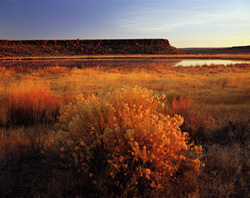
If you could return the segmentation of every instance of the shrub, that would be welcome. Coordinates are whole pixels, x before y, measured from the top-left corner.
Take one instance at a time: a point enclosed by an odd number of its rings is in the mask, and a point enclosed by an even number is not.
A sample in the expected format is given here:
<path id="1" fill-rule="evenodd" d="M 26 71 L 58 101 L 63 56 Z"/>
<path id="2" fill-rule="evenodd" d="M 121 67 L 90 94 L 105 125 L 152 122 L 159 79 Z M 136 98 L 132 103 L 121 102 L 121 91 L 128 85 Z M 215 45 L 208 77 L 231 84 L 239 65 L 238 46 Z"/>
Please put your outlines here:
<path id="1" fill-rule="evenodd" d="M 38 70 L 40 74 L 58 74 L 67 73 L 71 70 L 69 68 L 60 66 L 48 66 L 50 67 L 39 68 Z"/>
<path id="2" fill-rule="evenodd" d="M 200 186 L 200 191 L 201 197 L 207 198 L 214 197 L 250 197 L 249 187 L 250 187 L 249 181 L 250 159 L 249 161 L 250 153 L 250 148 L 249 144 L 244 147 L 238 144 L 232 144 L 228 146 L 224 146 L 217 144 L 213 144 L 205 149 L 205 156 L 204 160 L 206 165 L 201 175 Z"/>
<path id="3" fill-rule="evenodd" d="M 211 125 L 212 121 L 212 118 L 207 115 L 206 111 L 197 108 L 194 101 L 190 98 L 186 98 L 181 96 L 182 97 L 178 97 L 174 98 L 168 102 L 168 105 L 166 105 L 165 112 L 166 115 L 174 116 L 176 114 L 180 115 L 185 118 L 184 119 L 184 123 L 180 127 L 182 131 L 188 131 L 190 136 L 195 143 L 197 143 L 201 144 L 207 141 L 209 134 L 207 130 L 208 130 Z"/>
<path id="4" fill-rule="evenodd" d="M 164 96 L 156 95 L 151 91 L 140 87 L 123 87 L 107 94 L 105 97 L 99 98 L 93 95 L 86 98 L 81 96 L 77 98 L 75 103 L 67 105 L 62 112 L 58 125 L 58 130 L 53 137 L 45 143 L 44 148 L 46 153 L 61 158 L 62 166 L 71 177 L 68 181 L 75 181 L 75 195 L 84 194 L 87 196 L 120 196 L 126 197 L 139 196 L 178 196 L 193 192 L 197 189 L 196 178 L 200 171 L 201 164 L 200 160 L 201 148 L 187 143 L 189 139 L 187 133 L 181 133 L 180 126 L 183 122 L 183 118 L 178 115 L 171 117 L 162 114 Z M 66 186 L 73 185 L 63 183 L 62 186 Z M 189 182 L 191 177 L 194 182 Z"/>
<path id="5" fill-rule="evenodd" d="M 43 85 L 27 83 L 22 84 L 11 88 L 6 93 L 5 101 L 3 101 L 4 105 L 6 120 L 6 124 L 10 126 L 11 125 L 28 125 L 42 123 L 46 122 L 53 121 L 59 113 L 59 109 L 62 103 L 62 101 L 51 93 L 50 89 Z"/>
<path id="6" fill-rule="evenodd" d="M 247 114 L 242 113 L 241 115 L 237 115 L 237 118 L 231 119 L 233 118 L 226 119 L 226 117 L 224 121 L 220 121 L 216 126 L 209 137 L 209 142 L 213 142 L 215 144 L 219 144 L 223 146 L 230 146 L 235 144 L 239 144 L 240 145 L 244 148 L 248 145 L 249 145 L 250 139 L 250 113 L 245 113 Z"/>

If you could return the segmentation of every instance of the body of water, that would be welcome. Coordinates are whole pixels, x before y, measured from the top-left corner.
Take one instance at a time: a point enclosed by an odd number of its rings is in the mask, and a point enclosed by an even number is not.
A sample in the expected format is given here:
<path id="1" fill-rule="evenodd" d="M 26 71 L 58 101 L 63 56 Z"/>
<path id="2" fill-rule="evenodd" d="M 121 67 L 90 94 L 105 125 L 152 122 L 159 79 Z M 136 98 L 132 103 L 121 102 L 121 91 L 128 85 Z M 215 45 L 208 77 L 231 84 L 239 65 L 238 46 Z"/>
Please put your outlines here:
<path id="1" fill-rule="evenodd" d="M 80 68 L 91 67 L 148 67 L 155 66 L 153 67 L 162 66 L 186 66 L 219 65 L 243 64 L 242 63 L 250 64 L 250 61 L 240 60 L 228 60 L 206 59 L 99 59 L 95 60 L 91 59 L 84 59 L 74 60 L 76 59 L 70 60 L 36 60 L 4 61 L 0 61 L 0 66 L 11 67 L 15 66 L 32 67 L 46 67 L 53 66 L 76 67 Z"/>
<path id="2" fill-rule="evenodd" d="M 242 64 L 247 63 L 245 64 L 250 64 L 250 61 L 242 60 L 226 60 L 210 59 L 212 60 L 208 59 L 185 59 L 187 60 L 182 60 L 173 66 L 194 66 L 211 65 L 227 65 L 238 64 Z"/>

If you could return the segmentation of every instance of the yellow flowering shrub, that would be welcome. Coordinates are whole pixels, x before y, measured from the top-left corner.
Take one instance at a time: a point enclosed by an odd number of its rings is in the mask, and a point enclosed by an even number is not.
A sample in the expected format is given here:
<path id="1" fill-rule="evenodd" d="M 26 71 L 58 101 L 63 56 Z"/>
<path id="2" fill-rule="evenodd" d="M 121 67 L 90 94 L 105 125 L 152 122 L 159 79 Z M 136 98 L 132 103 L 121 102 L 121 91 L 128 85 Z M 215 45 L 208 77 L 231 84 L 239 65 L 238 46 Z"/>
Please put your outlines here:
<path id="1" fill-rule="evenodd" d="M 66 168 L 76 171 L 81 178 L 85 178 L 82 185 L 83 186 L 90 182 L 99 193 L 105 193 L 111 196 L 143 196 L 148 195 L 155 196 L 185 194 L 195 191 L 198 185 L 189 185 L 187 181 L 185 184 L 179 181 L 186 181 L 191 178 L 194 179 L 199 173 L 202 163 L 200 162 L 201 148 L 189 142 L 188 134 L 180 130 L 180 126 L 183 122 L 183 118 L 177 114 L 173 117 L 167 116 L 161 113 L 164 106 L 164 95 L 156 95 L 151 91 L 137 86 L 135 87 L 124 87 L 113 91 L 100 98 L 93 96 L 93 95 L 86 98 L 79 96 L 75 103 L 66 106 L 60 117 L 58 125 L 58 130 L 53 138 L 47 141 L 44 147 L 47 152 L 51 152 L 60 156 Z"/>

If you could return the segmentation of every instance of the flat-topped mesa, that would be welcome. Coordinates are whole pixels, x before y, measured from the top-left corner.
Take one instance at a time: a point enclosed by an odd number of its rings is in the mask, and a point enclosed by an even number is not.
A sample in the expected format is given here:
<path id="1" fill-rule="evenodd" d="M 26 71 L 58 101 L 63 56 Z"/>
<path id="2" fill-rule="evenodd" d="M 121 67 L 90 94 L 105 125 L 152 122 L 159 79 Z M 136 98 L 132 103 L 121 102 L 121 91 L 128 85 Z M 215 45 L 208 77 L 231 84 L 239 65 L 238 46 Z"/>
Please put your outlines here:
<path id="1" fill-rule="evenodd" d="M 169 41 L 165 39 L 121 39 L 83 40 L 75 39 L 77 40 L 0 40 L 0 56 L 4 57 L 11 56 L 59 56 L 82 55 L 94 55 L 129 54 L 184 54 L 186 53 L 170 45 Z"/>

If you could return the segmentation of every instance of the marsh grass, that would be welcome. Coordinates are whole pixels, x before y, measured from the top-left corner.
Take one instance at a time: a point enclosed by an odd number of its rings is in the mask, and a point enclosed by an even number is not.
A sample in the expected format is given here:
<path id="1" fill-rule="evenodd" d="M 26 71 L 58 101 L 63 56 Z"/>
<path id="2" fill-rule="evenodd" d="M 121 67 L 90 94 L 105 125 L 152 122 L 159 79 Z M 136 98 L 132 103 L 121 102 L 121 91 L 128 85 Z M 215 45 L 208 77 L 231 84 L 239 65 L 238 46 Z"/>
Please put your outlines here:
<path id="1" fill-rule="evenodd" d="M 59 108 L 62 102 L 59 101 L 56 97 L 52 95 L 51 91 L 43 85 L 30 82 L 26 82 L 18 85 L 15 85 L 6 90 L 4 98 L 2 101 L 3 109 L 4 109 L 5 117 L 4 124 L 8 126 L 15 125 L 29 125 L 40 124 L 44 122 L 46 123 L 52 120 L 59 112 Z"/>
<path id="2" fill-rule="evenodd" d="M 165 114 L 181 114 L 184 118 L 184 124 L 180 126 L 182 131 L 187 131 L 195 143 L 203 146 L 203 156 L 202 161 L 206 164 L 199 180 L 199 186 L 196 191 L 189 195 L 195 197 L 249 197 L 249 183 L 250 155 L 249 140 L 250 128 L 249 124 L 250 98 L 249 92 L 250 88 L 250 64 L 238 64 L 225 66 L 221 65 L 206 66 L 180 67 L 157 66 L 130 68 L 117 67 L 71 68 L 56 67 L 46 68 L 28 68 L 21 66 L 15 68 L 7 67 L 0 67 L 0 145 L 1 167 L 0 184 L 1 188 L 0 195 L 5 197 L 22 195 L 28 197 L 36 197 L 40 195 L 45 197 L 58 196 L 63 185 L 67 183 L 67 187 L 64 196 L 71 196 L 73 192 L 81 192 L 77 181 L 67 179 L 69 175 L 62 175 L 52 171 L 58 168 L 59 159 L 52 159 L 40 152 L 46 139 L 53 137 L 52 129 L 57 122 L 61 107 L 72 102 L 77 95 L 81 94 L 86 97 L 92 94 L 96 96 L 103 96 L 110 91 L 126 86 L 140 86 L 153 90 L 156 94 L 166 94 L 166 100 Z M 94 193 L 95 187 L 88 185 L 89 192 Z M 193 179 L 189 178 L 186 184 Z M 59 174 L 61 179 L 57 181 Z M 23 179 L 24 175 L 29 179 Z M 22 188 L 22 182 L 26 187 Z"/>

